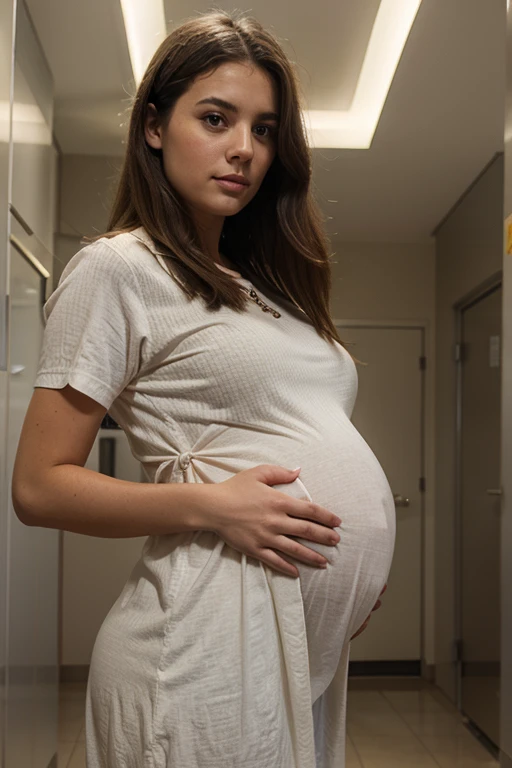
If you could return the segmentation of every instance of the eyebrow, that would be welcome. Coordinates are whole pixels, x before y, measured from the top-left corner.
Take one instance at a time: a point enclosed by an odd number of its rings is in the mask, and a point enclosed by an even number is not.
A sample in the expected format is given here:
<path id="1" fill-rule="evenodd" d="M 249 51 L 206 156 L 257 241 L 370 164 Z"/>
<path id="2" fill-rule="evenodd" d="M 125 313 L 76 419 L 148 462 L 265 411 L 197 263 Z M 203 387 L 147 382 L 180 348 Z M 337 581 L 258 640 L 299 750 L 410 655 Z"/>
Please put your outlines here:
<path id="1" fill-rule="evenodd" d="M 219 107 L 233 112 L 238 115 L 239 109 L 234 105 L 222 99 L 212 96 L 197 102 L 196 106 L 207 103 L 210 103 Z M 275 120 L 277 123 L 279 120 L 279 115 L 274 112 L 264 112 L 257 115 L 257 119 L 270 120 Z"/>

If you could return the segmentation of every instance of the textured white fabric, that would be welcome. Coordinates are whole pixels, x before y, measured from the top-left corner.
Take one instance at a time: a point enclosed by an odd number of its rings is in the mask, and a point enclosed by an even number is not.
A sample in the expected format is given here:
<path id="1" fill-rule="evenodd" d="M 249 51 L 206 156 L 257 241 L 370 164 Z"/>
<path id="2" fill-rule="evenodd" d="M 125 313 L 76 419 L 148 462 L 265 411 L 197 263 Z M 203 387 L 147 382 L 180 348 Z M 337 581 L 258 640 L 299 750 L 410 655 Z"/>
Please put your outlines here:
<path id="1" fill-rule="evenodd" d="M 301 578 L 289 577 L 232 549 L 213 532 L 149 536 L 124 588 L 102 624 L 92 654 L 86 701 L 86 751 L 88 768 L 344 768 L 346 691 L 350 638 L 371 611 L 389 574 L 395 539 L 395 506 L 387 480 L 374 454 L 350 421 L 357 391 L 357 369 L 344 347 L 322 340 L 306 316 L 292 304 L 244 277 L 232 278 L 255 288 L 265 301 L 282 313 L 277 319 L 249 300 L 247 312 L 207 311 L 201 298 L 190 300 L 171 276 L 160 253 L 143 228 L 83 247 L 67 264 L 58 286 L 45 305 L 46 327 L 35 386 L 59 388 L 69 384 L 104 405 L 126 433 L 133 454 L 142 463 L 148 482 L 220 482 L 242 470 L 264 463 L 303 468 L 297 481 L 275 487 L 284 493 L 314 500 L 342 517 L 341 542 L 333 548 L 297 539 L 333 560 L 325 571 L 295 561 Z"/>

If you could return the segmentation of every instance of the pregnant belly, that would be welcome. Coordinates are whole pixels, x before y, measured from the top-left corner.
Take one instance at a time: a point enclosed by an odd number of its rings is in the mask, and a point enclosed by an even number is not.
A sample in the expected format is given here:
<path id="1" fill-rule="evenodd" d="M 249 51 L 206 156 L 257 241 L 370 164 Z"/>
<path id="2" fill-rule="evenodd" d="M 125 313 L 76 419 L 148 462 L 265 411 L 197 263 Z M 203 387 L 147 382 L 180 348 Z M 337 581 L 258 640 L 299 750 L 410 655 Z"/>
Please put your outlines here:
<path id="1" fill-rule="evenodd" d="M 394 502 L 387 480 L 374 454 L 352 426 L 342 421 L 321 431 L 322 440 L 315 440 L 315 428 L 300 435 L 261 434 L 213 425 L 188 444 L 161 446 L 161 456 L 141 456 L 149 478 L 156 482 L 221 482 L 235 473 L 263 463 L 303 468 L 298 480 L 274 487 L 285 494 L 314 500 L 343 519 L 338 529 L 341 539 L 336 547 L 326 547 L 298 538 L 299 542 L 325 555 L 331 562 L 325 571 L 294 561 L 300 573 L 300 580 L 272 573 L 271 568 L 232 549 L 212 531 L 150 536 L 122 592 L 104 620 L 94 646 L 88 684 L 88 703 L 106 710 L 108 717 L 89 717 L 89 732 L 98 721 L 104 741 L 116 759 L 130 752 L 123 764 L 142 764 L 151 732 L 161 765 L 184 765 L 191 754 L 197 755 L 197 765 L 291 766 L 291 732 L 305 743 L 304 727 L 311 703 L 317 701 L 333 679 L 350 638 L 369 615 L 387 579 L 393 552 L 395 532 Z M 119 739 L 128 721 L 133 727 L 133 739 Z M 306 659 L 302 620 L 304 614 L 307 645 Z"/>
<path id="2" fill-rule="evenodd" d="M 392 559 L 395 539 L 395 505 L 387 479 L 376 457 L 362 437 L 348 420 L 343 419 L 322 430 L 321 439 L 315 439 L 314 434 L 257 436 L 251 432 L 213 424 L 191 445 L 176 448 L 176 456 L 163 459 L 153 479 L 157 482 L 221 482 L 235 473 L 260 464 L 274 464 L 290 468 L 301 465 L 299 478 L 290 483 L 275 485 L 275 489 L 289 495 L 314 501 L 337 515 L 343 521 L 338 528 L 340 542 L 333 547 L 294 537 L 302 544 L 324 555 L 330 562 L 325 571 L 289 558 L 298 567 L 307 635 L 313 701 L 325 690 L 336 670 L 342 649 L 370 613 L 388 577 Z M 160 603 L 169 605 L 176 613 L 175 599 L 184 607 L 191 602 L 194 588 L 199 602 L 205 589 L 213 591 L 218 580 L 220 594 L 225 577 L 233 588 L 242 555 L 229 547 L 212 532 L 200 531 L 192 534 L 151 537 L 150 546 L 143 558 L 147 568 L 154 571 L 155 583 L 161 584 Z M 253 601 L 260 587 L 254 582 L 250 590 Z M 242 569 L 242 579 L 252 578 L 254 562 L 249 573 Z M 163 572 L 172 574 L 168 584 Z"/>
<path id="3" fill-rule="evenodd" d="M 377 459 L 363 438 L 355 431 L 350 444 L 336 445 L 323 444 L 320 456 L 308 451 L 301 459 L 301 474 L 291 483 L 274 486 L 275 489 L 296 497 L 314 501 L 337 515 L 343 522 L 336 529 L 340 536 L 340 541 L 334 548 L 297 537 L 292 538 L 326 557 L 330 562 L 325 570 L 290 559 L 299 570 L 308 642 L 313 701 L 324 691 L 335 673 L 342 648 L 371 612 L 389 575 L 395 543 L 395 505 L 387 479 Z"/>

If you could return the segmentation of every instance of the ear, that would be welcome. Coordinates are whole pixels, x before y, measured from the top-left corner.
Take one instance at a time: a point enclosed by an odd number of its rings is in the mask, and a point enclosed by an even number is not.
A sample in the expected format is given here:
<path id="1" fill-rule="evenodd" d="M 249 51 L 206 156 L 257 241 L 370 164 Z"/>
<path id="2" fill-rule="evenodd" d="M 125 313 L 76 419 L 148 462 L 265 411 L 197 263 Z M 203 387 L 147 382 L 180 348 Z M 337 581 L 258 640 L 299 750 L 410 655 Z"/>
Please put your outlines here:
<path id="1" fill-rule="evenodd" d="M 162 149 L 162 130 L 161 125 L 157 111 L 155 107 L 151 102 L 148 105 L 145 121 L 144 128 L 145 137 L 148 144 L 155 149 Z"/>

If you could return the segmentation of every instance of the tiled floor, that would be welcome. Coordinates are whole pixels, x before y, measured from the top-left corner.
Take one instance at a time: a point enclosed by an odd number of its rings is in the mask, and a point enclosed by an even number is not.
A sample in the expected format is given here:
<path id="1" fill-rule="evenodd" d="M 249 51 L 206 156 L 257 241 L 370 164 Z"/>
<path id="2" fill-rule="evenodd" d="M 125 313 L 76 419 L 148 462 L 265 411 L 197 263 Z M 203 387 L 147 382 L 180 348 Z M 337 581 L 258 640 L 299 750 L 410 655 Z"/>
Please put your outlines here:
<path id="1" fill-rule="evenodd" d="M 384 678 L 360 679 L 350 678 L 349 683 L 347 718 L 348 742 L 346 768 L 484 768 L 499 768 L 499 764 L 492 756 L 467 729 L 460 714 L 440 690 L 423 680 L 407 678 Z"/>
<path id="2" fill-rule="evenodd" d="M 59 717 L 58 740 L 58 768 L 85 768 L 85 739 L 84 735 L 85 721 L 85 713 L 84 708 L 86 687 L 86 683 L 61 683 L 59 687 Z"/>
<path id="3" fill-rule="evenodd" d="M 349 678 L 346 768 L 499 768 L 499 764 L 465 727 L 458 712 L 437 688 L 422 680 L 407 678 Z M 58 768 L 85 768 L 84 717 L 85 683 L 63 683 L 60 687 L 60 700 Z"/>

